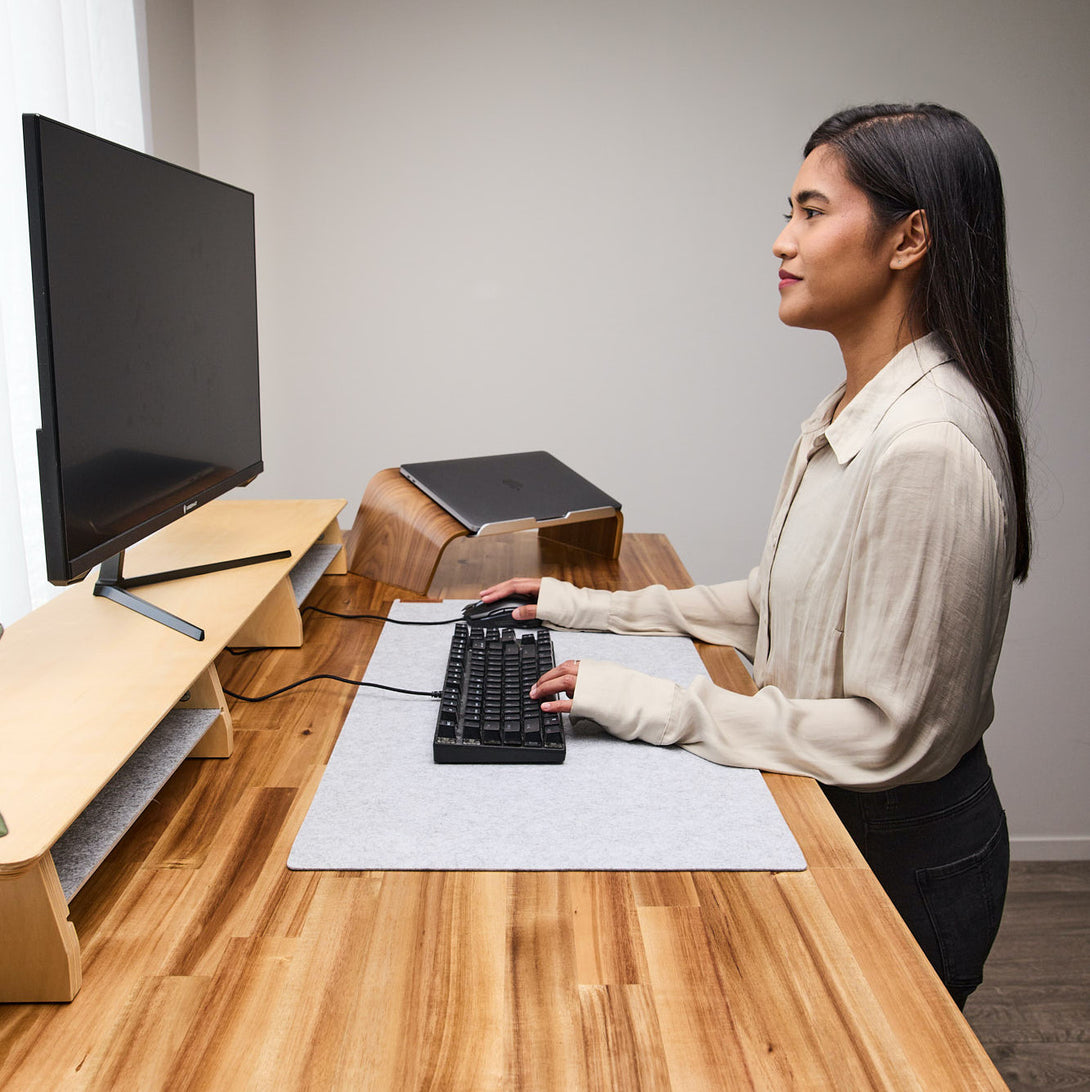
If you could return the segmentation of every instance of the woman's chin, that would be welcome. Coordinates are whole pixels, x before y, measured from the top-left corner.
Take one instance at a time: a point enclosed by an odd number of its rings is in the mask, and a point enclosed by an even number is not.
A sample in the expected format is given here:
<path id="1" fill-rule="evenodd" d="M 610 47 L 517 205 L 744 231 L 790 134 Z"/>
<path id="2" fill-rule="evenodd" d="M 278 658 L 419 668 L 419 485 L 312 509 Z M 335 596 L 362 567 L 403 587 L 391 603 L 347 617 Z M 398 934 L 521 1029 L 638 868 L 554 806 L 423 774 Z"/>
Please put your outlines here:
<path id="1" fill-rule="evenodd" d="M 805 320 L 805 314 L 800 308 L 792 307 L 789 301 L 781 301 L 778 313 L 780 321 L 785 325 L 793 327 L 806 328 L 810 325 Z"/>

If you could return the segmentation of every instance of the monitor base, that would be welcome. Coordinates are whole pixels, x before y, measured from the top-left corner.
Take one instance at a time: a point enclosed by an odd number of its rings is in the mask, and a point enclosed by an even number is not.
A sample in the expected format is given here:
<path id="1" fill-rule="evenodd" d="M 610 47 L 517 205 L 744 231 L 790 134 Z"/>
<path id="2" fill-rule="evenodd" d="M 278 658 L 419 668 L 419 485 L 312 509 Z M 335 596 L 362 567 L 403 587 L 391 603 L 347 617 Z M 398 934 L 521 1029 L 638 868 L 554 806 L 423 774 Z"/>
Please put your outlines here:
<path id="1" fill-rule="evenodd" d="M 95 596 L 105 598 L 197 641 L 204 640 L 204 630 L 153 604 L 131 593 L 128 589 L 286 558 L 291 556 L 291 550 L 284 550 L 128 578 L 122 575 L 124 554 L 123 550 L 102 564 L 93 592 Z"/>

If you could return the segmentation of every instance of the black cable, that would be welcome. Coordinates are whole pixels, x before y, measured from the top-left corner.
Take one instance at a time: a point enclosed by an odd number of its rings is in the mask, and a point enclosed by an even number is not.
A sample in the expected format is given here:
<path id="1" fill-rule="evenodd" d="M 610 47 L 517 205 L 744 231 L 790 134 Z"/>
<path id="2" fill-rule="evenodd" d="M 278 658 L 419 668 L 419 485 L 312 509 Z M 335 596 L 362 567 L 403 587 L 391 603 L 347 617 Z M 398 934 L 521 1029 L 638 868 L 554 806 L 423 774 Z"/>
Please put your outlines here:
<path id="1" fill-rule="evenodd" d="M 308 682 L 326 679 L 357 687 L 365 686 L 402 694 L 426 697 L 438 700 L 442 698 L 442 691 L 426 691 L 412 690 L 359 680 L 354 680 L 331 674 L 317 674 L 298 680 L 266 694 L 254 697 L 248 697 L 223 688 L 224 694 L 237 700 L 252 703 L 262 702 L 271 699 Z"/>
<path id="2" fill-rule="evenodd" d="M 407 620 L 372 614 L 347 614 L 335 612 L 314 606 L 305 606 L 300 609 L 301 614 L 311 611 L 337 618 L 349 620 L 377 620 L 399 625 L 422 626 L 447 625 L 465 621 L 464 615 L 456 618 L 430 621 Z M 268 650 L 259 646 L 254 648 L 224 648 L 227 653 L 236 656 L 246 655 L 254 652 Z"/>
<path id="3" fill-rule="evenodd" d="M 415 696 L 422 696 L 437 699 L 443 697 L 440 691 L 421 691 L 411 690 L 358 680 L 353 680 L 330 674 L 318 674 L 301 679 L 262 696 L 249 697 L 224 689 L 225 694 L 237 700 L 254 703 L 267 700 L 308 682 L 323 679 L 327 679 L 358 687 L 365 686 Z M 300 614 L 310 611 L 341 619 L 354 620 L 368 619 L 403 625 L 448 625 L 464 621 L 464 615 L 456 618 L 431 621 L 421 621 L 407 620 L 372 614 L 345 614 L 331 611 L 314 606 L 306 606 L 301 609 Z M 255 651 L 263 651 L 259 648 L 239 649 L 226 648 L 225 651 L 238 657 Z"/>

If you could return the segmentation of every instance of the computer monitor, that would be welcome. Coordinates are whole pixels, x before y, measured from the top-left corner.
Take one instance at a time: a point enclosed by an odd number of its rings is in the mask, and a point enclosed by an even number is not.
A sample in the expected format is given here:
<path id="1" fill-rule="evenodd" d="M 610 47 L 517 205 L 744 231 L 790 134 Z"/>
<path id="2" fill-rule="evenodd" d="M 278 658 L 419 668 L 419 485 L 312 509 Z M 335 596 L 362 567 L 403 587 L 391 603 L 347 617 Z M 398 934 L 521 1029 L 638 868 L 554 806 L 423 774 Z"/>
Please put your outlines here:
<path id="1" fill-rule="evenodd" d="M 233 487 L 248 483 L 263 469 L 260 424 L 254 206 L 252 193 L 46 118 L 27 114 L 23 124 L 42 420 L 38 442 L 47 578 L 57 585 L 79 580 L 102 561 L 96 592 L 171 625 L 181 621 L 126 593 L 125 588 L 189 574 L 188 570 L 127 580 L 120 573 L 124 549 Z M 281 552 L 203 566 L 201 572 L 285 555 Z M 204 636 L 195 626 L 174 626 L 194 637 Z"/>

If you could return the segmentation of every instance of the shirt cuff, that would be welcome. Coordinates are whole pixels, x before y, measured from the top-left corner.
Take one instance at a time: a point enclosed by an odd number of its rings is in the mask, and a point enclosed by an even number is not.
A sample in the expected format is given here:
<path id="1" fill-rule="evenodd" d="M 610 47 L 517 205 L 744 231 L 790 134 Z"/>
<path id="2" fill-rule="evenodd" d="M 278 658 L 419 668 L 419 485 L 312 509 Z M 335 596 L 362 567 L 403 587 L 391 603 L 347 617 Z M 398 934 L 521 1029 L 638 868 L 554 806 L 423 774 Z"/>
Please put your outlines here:
<path id="1" fill-rule="evenodd" d="M 537 617 L 542 620 L 558 627 L 577 630 L 608 631 L 611 593 L 605 590 L 578 588 L 571 584 L 549 577 L 543 577 L 541 583 L 537 607 Z"/>
<path id="2" fill-rule="evenodd" d="M 654 677 L 614 663 L 591 660 L 581 660 L 571 714 L 574 719 L 591 720 L 614 735 L 627 740 L 640 739 L 653 744 L 662 744 L 674 707 L 678 688 L 672 681 Z"/>

